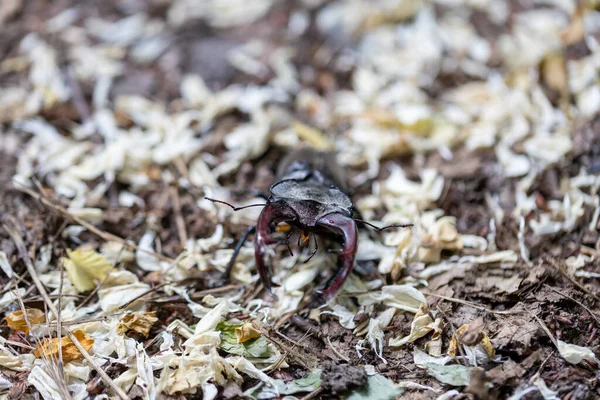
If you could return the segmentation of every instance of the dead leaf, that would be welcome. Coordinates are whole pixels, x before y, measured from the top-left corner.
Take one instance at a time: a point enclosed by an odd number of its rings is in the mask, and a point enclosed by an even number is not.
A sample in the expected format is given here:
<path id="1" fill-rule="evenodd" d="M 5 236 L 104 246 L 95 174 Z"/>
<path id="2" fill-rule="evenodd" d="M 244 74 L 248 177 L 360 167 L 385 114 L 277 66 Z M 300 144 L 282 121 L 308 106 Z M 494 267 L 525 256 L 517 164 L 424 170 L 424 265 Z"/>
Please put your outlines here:
<path id="1" fill-rule="evenodd" d="M 31 326 L 45 322 L 46 318 L 45 313 L 38 309 L 29 308 L 25 308 L 25 315 L 22 310 L 20 310 L 11 313 L 5 318 L 7 323 L 12 330 L 17 330 L 25 332 L 27 335 L 30 331 L 30 326 Z"/>
<path id="2" fill-rule="evenodd" d="M 154 311 L 152 312 L 144 312 L 146 313 L 137 312 L 126 314 L 117 325 L 117 333 L 120 335 L 124 335 L 130 331 L 132 331 L 140 334 L 147 338 L 152 327 L 158 320 L 156 316 L 156 312 Z"/>
<path id="3" fill-rule="evenodd" d="M 399 347 L 407 343 L 412 342 L 426 335 L 435 328 L 435 323 L 427 305 L 422 303 L 411 324 L 411 331 L 409 335 L 403 338 L 398 337 L 390 339 L 389 344 L 390 347 Z"/>
<path id="4" fill-rule="evenodd" d="M 69 336 L 65 336 L 60 339 L 60 347 L 58 338 L 47 338 L 42 340 L 37 346 L 34 351 L 34 355 L 38 358 L 49 358 L 58 359 L 59 349 L 62 346 L 62 355 L 64 363 L 83 358 L 83 356 L 72 341 Z M 77 330 L 72 333 L 81 344 L 86 351 L 90 350 L 94 342 L 94 340 L 84 332 L 81 330 Z"/>
<path id="5" fill-rule="evenodd" d="M 481 346 L 489 358 L 493 358 L 495 355 L 495 350 L 488 335 L 483 331 L 484 325 L 482 317 L 476 319 L 469 324 L 465 324 L 458 328 L 452 338 L 448 350 L 448 354 L 454 358 L 456 358 L 458 350 L 458 345 L 473 346 L 481 345 Z"/>
<path id="6" fill-rule="evenodd" d="M 539 326 L 533 319 L 520 315 L 515 315 L 508 318 L 503 318 L 499 323 L 499 327 L 495 332 L 492 342 L 495 348 L 504 349 L 515 349 L 520 354 L 524 351 L 529 348 L 533 339 L 538 336 Z"/>
<path id="7" fill-rule="evenodd" d="M 250 323 L 246 323 L 240 327 L 235 328 L 235 333 L 238 343 L 243 343 L 249 340 L 257 338 L 261 336 L 260 332 Z"/>
<path id="8" fill-rule="evenodd" d="M 463 325 L 464 329 L 461 333 L 459 328 L 456 333 L 461 343 L 469 346 L 473 346 L 477 344 L 482 340 L 484 335 L 483 331 L 484 325 L 483 318 L 479 317 L 474 320 L 468 325 Z"/>
<path id="9" fill-rule="evenodd" d="M 442 217 L 433 224 L 429 229 L 427 233 L 423 235 L 419 246 L 418 253 L 419 261 L 427 263 L 436 263 L 440 261 L 442 250 L 456 251 L 463 249 L 463 244 L 461 238 L 456 229 L 456 219 L 453 217 Z"/>
<path id="10" fill-rule="evenodd" d="M 515 378 L 519 378 L 523 376 L 528 371 L 510 358 L 507 361 L 488 371 L 487 374 L 490 380 L 494 383 L 498 385 L 503 385 L 510 380 Z"/>
<path id="11" fill-rule="evenodd" d="M 93 250 L 85 247 L 81 247 L 73 251 L 67 249 L 68 258 L 61 258 L 69 279 L 78 292 L 85 292 L 96 288 L 96 281 L 100 281 L 104 279 L 112 269 L 110 262 L 104 256 Z"/>

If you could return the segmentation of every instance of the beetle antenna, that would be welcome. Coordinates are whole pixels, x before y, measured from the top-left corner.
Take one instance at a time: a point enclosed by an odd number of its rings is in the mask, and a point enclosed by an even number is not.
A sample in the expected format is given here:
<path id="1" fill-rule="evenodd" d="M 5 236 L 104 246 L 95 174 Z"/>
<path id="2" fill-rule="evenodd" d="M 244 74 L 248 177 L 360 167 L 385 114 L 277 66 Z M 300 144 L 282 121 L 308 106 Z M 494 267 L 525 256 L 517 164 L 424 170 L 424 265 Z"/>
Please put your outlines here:
<path id="1" fill-rule="evenodd" d="M 227 202 L 207 197 L 204 197 L 204 199 L 208 200 L 215 203 L 220 203 L 226 205 L 230 207 L 235 211 L 243 210 L 244 209 L 254 207 L 259 207 L 259 206 L 263 207 L 267 205 L 266 203 L 262 204 L 253 204 L 245 206 L 239 207 L 234 206 L 231 204 Z"/>
<path id="2" fill-rule="evenodd" d="M 385 226 L 380 228 L 366 221 L 360 219 L 354 218 L 352 219 L 355 221 L 364 224 L 374 229 L 378 232 L 384 231 L 384 230 L 392 228 L 406 228 L 414 226 L 414 224 L 394 224 Z"/>

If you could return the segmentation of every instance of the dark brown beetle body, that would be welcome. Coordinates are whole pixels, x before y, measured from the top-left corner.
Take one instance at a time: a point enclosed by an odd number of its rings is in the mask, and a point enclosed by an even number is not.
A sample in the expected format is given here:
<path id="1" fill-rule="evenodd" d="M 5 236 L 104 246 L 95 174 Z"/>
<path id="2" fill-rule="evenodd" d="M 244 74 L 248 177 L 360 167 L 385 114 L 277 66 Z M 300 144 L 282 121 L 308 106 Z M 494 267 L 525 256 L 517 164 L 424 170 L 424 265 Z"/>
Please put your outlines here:
<path id="1" fill-rule="evenodd" d="M 268 268 L 265 262 L 265 253 L 268 245 L 281 243 L 271 235 L 276 225 L 282 222 L 299 229 L 304 233 L 330 233 L 342 239 L 343 247 L 338 253 L 338 268 L 322 290 L 317 292 L 316 301 L 321 302 L 328 300 L 340 289 L 353 267 L 357 248 L 358 233 L 356 222 L 367 224 L 378 230 L 380 229 L 364 221 L 353 218 L 354 209 L 352 201 L 349 197 L 345 175 L 336 162 L 334 154 L 321 152 L 305 148 L 294 151 L 281 161 L 276 177 L 277 181 L 270 187 L 270 195 L 258 219 L 256 227 L 249 228 L 242 237 L 235 248 L 234 254 L 227 267 L 224 279 L 227 279 L 232 268 L 236 257 L 244 242 L 251 233 L 256 232 L 254 245 L 257 268 L 263 285 L 271 293 L 271 281 Z M 241 210 L 221 201 L 236 210 Z M 389 225 L 395 227 L 404 225 Z"/>
<path id="2" fill-rule="evenodd" d="M 316 293 L 323 300 L 328 300 L 342 286 L 353 266 L 357 245 L 357 223 L 352 219 L 353 207 L 351 199 L 341 188 L 346 186 L 344 175 L 335 162 L 334 154 L 328 153 L 321 153 L 306 149 L 302 149 L 292 153 L 282 161 L 278 175 L 279 181 L 271 186 L 271 195 L 259 217 L 256 228 L 255 253 L 257 267 L 263 283 L 269 291 L 271 286 L 268 270 L 264 262 L 264 253 L 267 245 L 277 243 L 271 236 L 271 226 L 281 222 L 285 222 L 304 231 L 313 232 L 328 230 L 343 238 L 344 246 L 338 257 L 338 270 L 326 285 L 324 290 Z"/>

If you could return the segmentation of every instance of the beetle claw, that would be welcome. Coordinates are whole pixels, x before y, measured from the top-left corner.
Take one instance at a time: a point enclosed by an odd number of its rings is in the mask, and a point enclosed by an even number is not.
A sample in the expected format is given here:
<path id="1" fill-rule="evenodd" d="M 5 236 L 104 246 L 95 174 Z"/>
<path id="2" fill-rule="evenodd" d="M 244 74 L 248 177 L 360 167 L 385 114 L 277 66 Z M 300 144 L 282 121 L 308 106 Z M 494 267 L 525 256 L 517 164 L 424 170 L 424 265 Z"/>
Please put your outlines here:
<path id="1" fill-rule="evenodd" d="M 255 258 L 258 271 L 262 282 L 266 290 L 272 293 L 271 286 L 272 288 L 269 271 L 264 259 L 267 245 L 278 243 L 271 235 L 271 226 L 281 221 L 293 219 L 293 215 L 291 215 L 288 208 L 280 204 L 271 204 L 266 205 L 262 211 L 258 219 L 256 229 L 256 235 L 254 244 L 255 250 Z"/>

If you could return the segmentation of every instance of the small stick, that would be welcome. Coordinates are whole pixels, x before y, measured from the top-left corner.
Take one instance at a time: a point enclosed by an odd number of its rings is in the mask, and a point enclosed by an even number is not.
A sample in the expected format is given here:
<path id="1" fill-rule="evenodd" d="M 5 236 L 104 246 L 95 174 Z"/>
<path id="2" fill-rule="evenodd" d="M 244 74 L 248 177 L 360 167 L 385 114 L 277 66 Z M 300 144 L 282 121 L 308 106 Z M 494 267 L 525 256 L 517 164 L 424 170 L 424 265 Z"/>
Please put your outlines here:
<path id="1" fill-rule="evenodd" d="M 349 363 L 350 363 L 350 360 L 339 352 L 333 345 L 330 340 L 329 336 L 326 337 L 327 342 L 334 354 L 340 358 L 341 359 Z"/>
<path id="2" fill-rule="evenodd" d="M 547 258 L 546 261 L 554 267 L 560 272 L 573 284 L 582 291 L 587 294 L 591 296 L 596 300 L 600 301 L 600 297 L 593 293 L 584 286 L 578 282 L 563 269 L 555 260 L 551 258 Z"/>
<path id="3" fill-rule="evenodd" d="M 111 274 L 107 274 L 103 279 L 90 293 L 76 308 L 77 311 L 79 309 L 89 302 L 92 298 L 102 287 L 110 275 Z"/>
<path id="4" fill-rule="evenodd" d="M 300 399 L 301 400 L 310 400 L 316 397 L 322 392 L 324 391 L 323 387 L 321 386 L 309 393 L 305 396 Z"/>
<path id="5" fill-rule="evenodd" d="M 458 299 L 437 294 L 424 291 L 423 290 L 422 294 L 429 296 L 437 297 L 442 299 L 448 301 L 460 304 L 471 307 L 475 309 L 489 313 L 501 315 L 510 315 L 521 314 L 525 312 L 522 310 L 513 310 L 501 311 L 491 310 L 483 306 L 477 304 L 473 302 L 465 301 L 467 300 Z"/>
<path id="6" fill-rule="evenodd" d="M 63 356 L 62 339 L 61 341 L 62 333 L 62 299 L 64 278 L 63 274 L 64 270 L 62 262 L 59 262 L 59 273 L 60 278 L 58 298 L 57 321 L 57 332 L 58 350 L 59 348 L 58 357 L 59 355 L 58 364 L 59 368 L 58 369 L 59 376 L 65 381 Z"/>
<path id="7" fill-rule="evenodd" d="M 158 285 L 150 289 L 135 297 L 123 305 L 120 306 L 119 309 L 122 310 L 127 308 L 133 303 L 145 296 L 156 291 L 170 283 L 171 282 L 166 282 Z"/>
<path id="8" fill-rule="evenodd" d="M 554 336 L 552 334 L 547 326 L 539 317 L 529 310 L 526 311 L 538 322 L 538 323 L 542 328 L 544 331 L 548 336 L 552 342 L 557 348 L 558 350 L 558 343 Z"/>
<path id="9" fill-rule="evenodd" d="M 558 294 L 574 302 L 579 305 L 586 310 L 599 325 L 600 325 L 600 319 L 587 307 L 582 303 L 572 297 L 560 292 L 560 291 L 546 284 L 544 284 L 546 287 Z"/>

